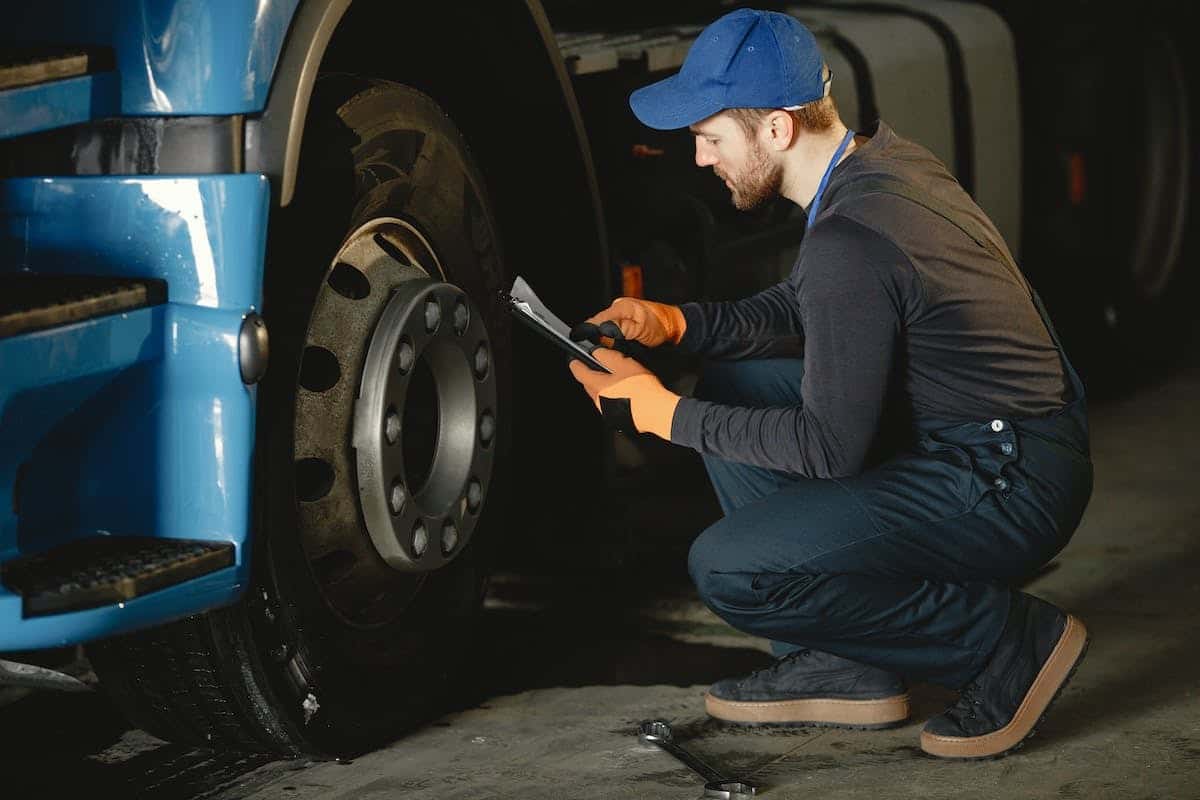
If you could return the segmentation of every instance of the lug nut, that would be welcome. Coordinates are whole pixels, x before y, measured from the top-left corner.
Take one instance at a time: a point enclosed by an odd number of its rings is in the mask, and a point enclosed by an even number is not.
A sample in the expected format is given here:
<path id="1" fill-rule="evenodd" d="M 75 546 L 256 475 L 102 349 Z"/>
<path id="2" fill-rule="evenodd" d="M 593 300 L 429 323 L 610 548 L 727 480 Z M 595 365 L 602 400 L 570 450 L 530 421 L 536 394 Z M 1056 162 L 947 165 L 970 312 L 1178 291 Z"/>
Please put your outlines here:
<path id="1" fill-rule="evenodd" d="M 467 492 L 467 505 L 469 510 L 473 513 L 478 512 L 482 499 L 482 490 L 481 483 L 476 479 L 472 479 L 469 484 Z"/>
<path id="2" fill-rule="evenodd" d="M 395 445 L 400 434 L 401 423 L 398 413 L 393 409 L 389 409 L 385 421 L 385 436 L 389 445 Z"/>
<path id="3" fill-rule="evenodd" d="M 399 370 L 403 373 L 407 373 L 412 367 L 415 360 L 415 351 L 413 345 L 408 341 L 402 341 L 398 349 L 398 364 Z"/>
<path id="4" fill-rule="evenodd" d="M 480 421 L 480 434 L 482 442 L 486 445 L 490 443 L 495 433 L 495 419 L 490 411 L 483 414 Z"/>
<path id="5" fill-rule="evenodd" d="M 469 311 L 465 303 L 460 300 L 456 303 L 453 317 L 455 330 L 460 335 L 464 334 L 469 322 Z"/>
<path id="6" fill-rule="evenodd" d="M 428 534 L 424 523 L 419 521 L 414 527 L 412 544 L 414 553 L 418 557 L 422 556 L 428 545 Z"/>
<path id="7" fill-rule="evenodd" d="M 490 358 L 486 344 L 481 343 L 476 349 L 474 357 L 474 370 L 477 378 L 481 380 L 486 377 L 490 363 Z"/>
<path id="8" fill-rule="evenodd" d="M 398 479 L 393 482 L 389 496 L 389 503 L 393 514 L 398 515 L 402 512 L 406 501 L 406 493 L 403 485 Z"/>
<path id="9" fill-rule="evenodd" d="M 449 555 L 457 545 L 459 537 L 457 529 L 452 521 L 446 521 L 443 527 L 441 540 L 442 551 L 444 555 Z"/>
<path id="10" fill-rule="evenodd" d="M 438 328 L 440 322 L 441 314 L 440 306 L 436 300 L 431 299 L 426 301 L 424 314 L 426 331 L 432 333 Z"/>

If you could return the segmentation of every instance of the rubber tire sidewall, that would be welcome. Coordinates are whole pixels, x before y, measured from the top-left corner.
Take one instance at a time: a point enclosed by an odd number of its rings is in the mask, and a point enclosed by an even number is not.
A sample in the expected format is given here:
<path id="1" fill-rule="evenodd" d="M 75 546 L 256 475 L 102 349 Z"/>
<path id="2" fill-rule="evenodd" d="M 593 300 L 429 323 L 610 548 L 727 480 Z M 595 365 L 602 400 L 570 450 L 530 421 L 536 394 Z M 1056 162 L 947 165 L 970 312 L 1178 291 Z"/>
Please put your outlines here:
<path id="1" fill-rule="evenodd" d="M 300 751 L 350 754 L 421 722 L 437 711 L 471 639 L 490 561 L 489 547 L 504 525 L 504 465 L 510 437 L 511 355 L 510 322 L 497 297 L 505 279 L 496 233 L 480 175 L 454 125 L 428 96 L 397 84 L 335 74 L 319 79 L 310 108 L 295 199 L 273 221 L 263 310 L 272 338 L 272 364 L 259 398 L 258 466 L 260 507 L 254 585 L 249 596 L 256 654 L 286 722 L 300 737 Z M 394 624 L 371 630 L 352 629 L 324 602 L 305 558 L 296 527 L 291 406 L 303 347 L 301 320 L 344 237 L 372 218 L 395 217 L 411 222 L 433 245 L 451 282 L 465 290 L 486 317 L 498 381 L 497 448 L 493 486 L 471 543 L 452 564 L 430 575 L 410 608 Z M 410 173 L 380 158 L 373 144 L 387 131 L 423 131 L 423 146 Z M 320 709 L 306 720 L 305 700 L 315 700 Z"/>

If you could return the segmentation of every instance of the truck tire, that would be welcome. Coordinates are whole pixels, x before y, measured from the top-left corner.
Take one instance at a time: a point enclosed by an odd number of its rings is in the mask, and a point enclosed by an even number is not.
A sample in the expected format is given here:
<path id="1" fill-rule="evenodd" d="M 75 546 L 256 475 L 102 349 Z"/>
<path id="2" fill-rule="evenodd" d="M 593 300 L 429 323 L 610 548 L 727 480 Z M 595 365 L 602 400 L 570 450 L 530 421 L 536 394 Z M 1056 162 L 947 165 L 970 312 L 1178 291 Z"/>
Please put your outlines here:
<path id="1" fill-rule="evenodd" d="M 509 436 L 510 324 L 498 294 L 507 284 L 483 181 L 454 125 L 430 98 L 406 86 L 345 75 L 322 75 L 310 103 L 295 201 L 273 215 L 262 308 L 271 337 L 270 363 L 258 396 L 252 585 L 237 605 L 89 646 L 88 653 L 102 684 L 134 723 L 162 739 L 202 746 L 321 756 L 352 755 L 427 719 L 443 705 L 463 666 L 483 595 L 490 551 L 504 521 L 503 478 Z"/>

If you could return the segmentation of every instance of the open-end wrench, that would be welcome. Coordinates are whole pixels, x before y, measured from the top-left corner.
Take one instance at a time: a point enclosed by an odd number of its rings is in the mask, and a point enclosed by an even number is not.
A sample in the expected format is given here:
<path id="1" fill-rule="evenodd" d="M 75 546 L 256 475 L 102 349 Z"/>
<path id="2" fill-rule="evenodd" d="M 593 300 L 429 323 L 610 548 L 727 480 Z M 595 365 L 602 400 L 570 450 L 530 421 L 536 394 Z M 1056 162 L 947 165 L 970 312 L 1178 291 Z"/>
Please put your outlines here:
<path id="1" fill-rule="evenodd" d="M 757 786 L 742 780 L 729 778 L 683 748 L 674 741 L 672 728 L 668 722 L 661 720 L 651 720 L 641 723 L 639 730 L 639 740 L 645 743 L 654 744 L 674 757 L 703 778 L 705 782 L 703 798 L 711 798 L 715 800 L 743 800 L 756 796 Z"/>

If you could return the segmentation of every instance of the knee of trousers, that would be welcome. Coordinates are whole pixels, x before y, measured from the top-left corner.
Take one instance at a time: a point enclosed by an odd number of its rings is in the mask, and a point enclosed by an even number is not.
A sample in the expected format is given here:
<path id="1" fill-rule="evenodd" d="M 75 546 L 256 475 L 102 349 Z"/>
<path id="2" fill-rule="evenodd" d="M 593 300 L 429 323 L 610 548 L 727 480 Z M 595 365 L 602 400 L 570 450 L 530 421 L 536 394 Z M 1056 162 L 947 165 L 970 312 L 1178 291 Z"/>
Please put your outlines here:
<path id="1" fill-rule="evenodd" d="M 700 375 L 693 390 L 694 399 L 723 403 L 738 402 L 745 395 L 753 394 L 748 384 L 753 383 L 752 371 L 754 364 L 738 361 L 726 361 L 710 359 L 703 363 Z"/>
<path id="2" fill-rule="evenodd" d="M 728 614 L 751 611 L 763 602 L 755 585 L 757 576 L 755 572 L 737 560 L 738 551 L 728 546 L 719 534 L 719 524 L 701 534 L 691 545 L 688 560 L 688 571 L 701 599 L 711 610 L 723 617 Z"/>
<path id="3" fill-rule="evenodd" d="M 693 389 L 693 397 L 698 400 L 716 402 L 720 400 L 722 393 L 719 387 L 721 386 L 723 369 L 720 362 L 706 361 L 703 365 L 700 375 Z"/>
<path id="4" fill-rule="evenodd" d="M 799 356 L 777 358 L 721 360 L 708 358 L 702 366 L 700 376 L 693 390 L 693 396 L 697 399 L 720 403 L 745 404 L 756 406 L 766 406 L 795 403 L 799 397 L 804 370 L 804 359 Z"/>
<path id="5" fill-rule="evenodd" d="M 752 591 L 750 584 L 752 576 L 729 571 L 731 565 L 721 557 L 723 549 L 720 545 L 720 537 L 713 534 L 715 529 L 711 528 L 699 534 L 690 547 L 688 558 L 688 572 L 702 601 L 713 610 L 731 595 L 736 595 L 743 598 Z"/>
<path id="6" fill-rule="evenodd" d="M 714 613 L 739 628 L 753 630 L 757 625 L 756 620 L 769 626 L 770 618 L 786 611 L 794 626 L 804 619 L 819 620 L 829 612 L 830 603 L 838 598 L 830 594 L 829 575 L 817 572 L 761 573 L 737 559 L 738 549 L 721 540 L 719 524 L 698 536 L 689 550 L 688 567 L 689 573 L 701 599 Z"/>

